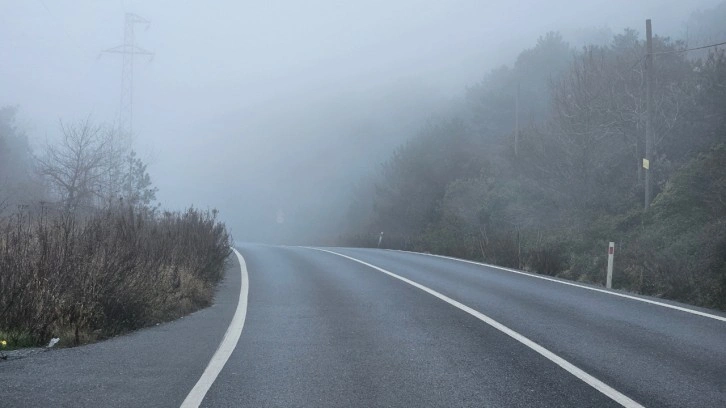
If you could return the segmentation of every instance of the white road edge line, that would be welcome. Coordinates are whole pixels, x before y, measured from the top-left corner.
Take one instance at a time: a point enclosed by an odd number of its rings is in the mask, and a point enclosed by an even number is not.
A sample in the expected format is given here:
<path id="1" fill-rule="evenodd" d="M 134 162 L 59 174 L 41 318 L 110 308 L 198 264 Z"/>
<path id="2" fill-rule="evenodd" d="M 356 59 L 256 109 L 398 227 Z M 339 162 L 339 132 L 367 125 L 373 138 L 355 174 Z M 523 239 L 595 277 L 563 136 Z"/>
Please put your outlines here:
<path id="1" fill-rule="evenodd" d="M 246 264 L 243 257 L 236 249 L 232 248 L 237 257 L 240 265 L 241 283 L 239 299 L 235 313 L 221 342 L 202 375 L 180 406 L 182 408 L 198 408 L 206 394 L 214 382 L 236 347 L 244 325 L 247 311 L 249 280 Z"/>
<path id="2" fill-rule="evenodd" d="M 317 248 L 308 247 L 308 248 L 340 256 L 364 265 L 402 281 L 432 295 L 469 314 L 507 335 L 538 353 L 567 371 L 621 405 L 630 408 L 644 408 L 640 404 L 594 377 L 576 366 L 526 337 L 491 318 L 471 308 L 436 291 L 413 281 L 361 260 L 342 254 L 328 250 Z"/>
<path id="3" fill-rule="evenodd" d="M 597 288 L 560 280 L 544 276 L 499 266 L 457 258 L 441 255 L 399 250 L 388 250 L 392 252 L 401 252 L 413 254 L 440 258 L 493 268 L 530 277 L 558 283 L 565 285 L 571 286 L 611 295 L 638 301 L 680 311 L 721 321 L 726 322 L 726 317 L 665 303 L 638 297 L 609 290 Z"/>

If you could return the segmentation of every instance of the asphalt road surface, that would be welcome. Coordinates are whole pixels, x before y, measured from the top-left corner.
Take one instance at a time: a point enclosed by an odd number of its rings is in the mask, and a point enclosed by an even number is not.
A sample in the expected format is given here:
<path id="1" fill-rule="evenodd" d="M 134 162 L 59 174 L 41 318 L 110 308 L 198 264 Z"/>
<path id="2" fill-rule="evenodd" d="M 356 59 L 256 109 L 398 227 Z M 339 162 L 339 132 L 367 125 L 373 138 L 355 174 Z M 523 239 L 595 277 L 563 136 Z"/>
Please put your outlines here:
<path id="1" fill-rule="evenodd" d="M 0 362 L 0 406 L 179 406 L 194 393 L 204 407 L 602 407 L 617 406 L 680 407 L 726 407 L 726 318 L 720 313 L 652 299 L 623 297 L 614 292 L 428 255 L 368 249 L 328 249 L 334 253 L 306 248 L 250 245 L 240 248 L 247 270 L 240 275 L 240 266 L 233 258 L 213 307 L 171 323 L 85 347 L 56 350 L 13 361 Z M 240 308 L 240 287 L 245 278 L 249 281 L 246 308 Z M 230 325 L 242 312 L 243 326 Z M 232 343 L 227 353 L 218 344 Z M 210 377 L 208 372 L 215 366 L 221 370 Z"/>

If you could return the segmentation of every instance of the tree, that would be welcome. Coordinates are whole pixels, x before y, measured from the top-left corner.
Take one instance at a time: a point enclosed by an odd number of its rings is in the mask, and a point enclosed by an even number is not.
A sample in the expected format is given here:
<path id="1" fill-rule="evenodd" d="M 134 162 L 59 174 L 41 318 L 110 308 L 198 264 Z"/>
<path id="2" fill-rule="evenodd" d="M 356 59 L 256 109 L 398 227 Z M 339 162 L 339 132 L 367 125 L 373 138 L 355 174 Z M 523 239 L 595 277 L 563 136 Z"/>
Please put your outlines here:
<path id="1" fill-rule="evenodd" d="M 126 159 L 126 167 L 123 177 L 123 187 L 122 192 L 127 204 L 139 208 L 148 208 L 156 198 L 157 188 L 152 186 L 152 182 L 147 170 L 147 165 L 141 159 L 137 157 L 135 152 L 131 151 Z"/>
<path id="2" fill-rule="evenodd" d="M 551 117 L 546 126 L 523 137 L 524 150 L 529 149 L 530 156 L 520 166 L 531 167 L 530 176 L 536 179 L 546 174 L 557 184 L 555 188 L 579 209 L 605 205 L 608 212 L 637 203 L 642 185 L 642 160 L 644 153 L 645 104 L 643 60 L 644 46 L 635 31 L 627 30 L 622 34 L 616 36 L 610 46 L 591 46 L 578 53 L 566 74 L 554 83 L 551 91 L 552 105 Z M 679 51 L 684 44 L 660 37 L 655 37 L 655 51 L 659 53 L 656 74 L 655 102 L 656 124 L 655 156 L 657 164 L 653 168 L 659 190 L 677 164 L 688 158 L 690 139 L 684 115 L 694 104 L 693 88 L 694 76 L 690 63 Z"/>
<path id="3" fill-rule="evenodd" d="M 26 136 L 16 125 L 16 116 L 19 108 L 12 106 L 0 108 L 0 215 L 4 209 L 13 205 L 22 203 L 42 193 L 32 176 L 32 153 Z"/>
<path id="4" fill-rule="evenodd" d="M 489 160 L 496 160 L 498 154 L 510 146 L 511 136 L 515 126 L 516 99 L 519 94 L 519 118 L 520 126 L 528 126 L 544 122 L 549 114 L 551 104 L 549 91 L 551 83 L 558 80 L 567 70 L 573 58 L 573 51 L 558 32 L 550 32 L 538 38 L 536 46 L 521 52 L 512 68 L 504 66 L 491 71 L 477 84 L 467 89 L 466 96 L 469 125 L 473 131 L 487 139 L 491 155 Z"/>
<path id="5" fill-rule="evenodd" d="M 436 220 L 438 206 L 446 191 L 446 186 L 452 181 L 460 178 L 477 177 L 488 164 L 484 158 L 481 143 L 467 128 L 463 121 L 456 119 L 429 125 L 419 135 L 397 150 L 383 168 L 380 181 L 377 185 L 375 203 L 375 218 L 373 224 L 374 231 L 386 230 L 398 234 L 409 236 L 419 233 L 429 224 Z"/>
<path id="6" fill-rule="evenodd" d="M 699 110 L 688 113 L 693 117 L 698 118 L 699 130 L 697 134 L 700 138 L 690 142 L 698 144 L 694 147 L 702 150 L 717 143 L 725 142 L 726 128 L 726 86 L 726 50 L 717 50 L 712 52 L 704 59 L 696 62 L 694 70 L 696 74 L 696 100 Z"/>
<path id="7" fill-rule="evenodd" d="M 75 212 L 80 209 L 88 209 L 100 203 L 104 204 L 110 202 L 120 189 L 119 176 L 119 166 L 122 150 L 117 146 L 116 133 L 111 127 L 94 124 L 88 118 L 79 122 L 68 124 L 61 122 L 62 139 L 57 145 L 47 144 L 42 156 L 37 158 L 38 171 L 50 184 L 55 192 L 60 198 L 66 212 Z"/>

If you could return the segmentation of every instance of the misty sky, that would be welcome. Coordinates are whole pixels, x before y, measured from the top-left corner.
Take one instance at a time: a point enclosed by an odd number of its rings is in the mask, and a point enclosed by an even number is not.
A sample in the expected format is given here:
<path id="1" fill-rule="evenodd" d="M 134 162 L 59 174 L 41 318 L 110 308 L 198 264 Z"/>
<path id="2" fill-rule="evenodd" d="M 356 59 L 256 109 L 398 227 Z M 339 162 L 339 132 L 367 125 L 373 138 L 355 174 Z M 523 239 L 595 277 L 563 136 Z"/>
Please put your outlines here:
<path id="1" fill-rule="evenodd" d="M 681 36 L 687 30 L 683 23 L 693 11 L 713 6 L 718 0 L 501 1 L 497 0 L 229 1 L 0 0 L 0 106 L 19 104 L 21 124 L 36 145 L 58 136 L 58 119 L 73 121 L 91 115 L 98 123 L 118 120 L 121 62 L 119 55 L 100 55 L 100 51 L 123 43 L 124 12 L 134 12 L 152 21 L 150 27 L 136 26 L 137 44 L 156 53 L 154 60 L 136 59 L 134 107 L 135 148 L 150 162 L 150 173 L 160 190 L 158 197 L 164 206 L 177 209 L 190 205 L 220 209 L 237 239 L 278 239 L 281 232 L 277 212 L 285 212 L 285 224 L 294 229 L 314 229 L 344 202 L 353 182 L 376 167 L 393 147 L 409 136 L 430 116 L 442 112 L 447 103 L 495 66 L 511 62 L 523 48 L 533 46 L 538 36 L 555 29 L 574 44 L 585 28 L 609 27 L 615 33 L 628 26 L 642 31 L 645 18 L 652 18 L 655 32 Z"/>

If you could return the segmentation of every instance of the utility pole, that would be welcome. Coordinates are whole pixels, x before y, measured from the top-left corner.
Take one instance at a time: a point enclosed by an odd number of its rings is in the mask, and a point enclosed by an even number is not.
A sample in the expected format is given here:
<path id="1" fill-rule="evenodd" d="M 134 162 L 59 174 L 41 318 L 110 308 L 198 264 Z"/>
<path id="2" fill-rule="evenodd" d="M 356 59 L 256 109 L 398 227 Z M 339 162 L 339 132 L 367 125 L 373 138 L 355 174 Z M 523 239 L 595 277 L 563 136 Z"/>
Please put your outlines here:
<path id="1" fill-rule="evenodd" d="M 647 51 L 645 63 L 646 79 L 646 129 L 645 152 L 645 158 L 643 161 L 643 167 L 645 171 L 645 199 L 644 208 L 647 212 L 651 201 L 652 187 L 653 182 L 651 173 L 653 154 L 654 128 L 653 126 L 654 110 L 654 77 L 653 54 L 652 32 L 651 19 L 646 19 L 646 31 Z"/>
<path id="2" fill-rule="evenodd" d="M 518 158 L 519 143 L 520 131 L 519 119 L 520 103 L 520 90 L 521 86 L 520 82 L 517 82 L 517 89 L 515 99 L 515 124 L 514 147 L 514 152 L 515 158 Z"/>
<path id="3" fill-rule="evenodd" d="M 133 13 L 125 13 L 125 20 L 124 41 L 123 45 L 118 46 L 102 51 L 104 53 L 109 53 L 122 54 L 123 59 L 121 83 L 121 90 L 119 120 L 119 132 L 120 136 L 130 147 L 133 134 L 133 73 L 134 59 L 136 55 L 148 56 L 153 59 L 154 53 L 146 50 L 136 45 L 134 29 L 136 24 L 145 24 L 147 29 L 151 25 L 149 21 Z"/>

